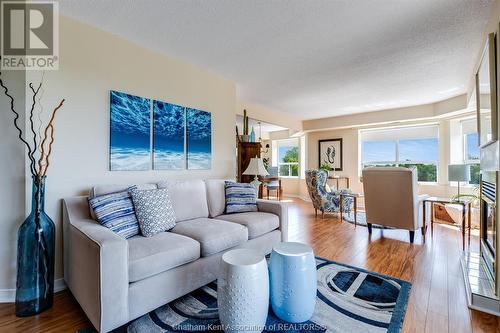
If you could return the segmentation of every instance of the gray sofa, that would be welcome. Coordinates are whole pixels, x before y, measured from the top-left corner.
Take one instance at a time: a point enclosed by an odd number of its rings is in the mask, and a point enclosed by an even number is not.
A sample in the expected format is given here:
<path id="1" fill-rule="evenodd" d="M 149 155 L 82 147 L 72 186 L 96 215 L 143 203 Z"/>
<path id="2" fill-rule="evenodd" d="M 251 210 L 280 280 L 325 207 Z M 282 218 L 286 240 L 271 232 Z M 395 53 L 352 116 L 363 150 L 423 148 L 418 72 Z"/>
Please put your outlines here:
<path id="1" fill-rule="evenodd" d="M 177 224 L 172 230 L 151 237 L 135 236 L 126 240 L 92 220 L 86 196 L 67 198 L 63 201 L 64 277 L 66 283 L 96 329 L 102 332 L 107 332 L 217 279 L 222 254 L 232 248 L 249 248 L 257 250 L 264 254 L 270 253 L 273 245 L 287 239 L 287 205 L 281 202 L 258 200 L 258 212 L 225 215 L 225 195 L 224 180 L 171 180 L 154 184 L 142 184 L 139 188 L 169 188 Z M 94 186 L 91 195 L 99 195 L 124 190 L 128 186 Z"/>

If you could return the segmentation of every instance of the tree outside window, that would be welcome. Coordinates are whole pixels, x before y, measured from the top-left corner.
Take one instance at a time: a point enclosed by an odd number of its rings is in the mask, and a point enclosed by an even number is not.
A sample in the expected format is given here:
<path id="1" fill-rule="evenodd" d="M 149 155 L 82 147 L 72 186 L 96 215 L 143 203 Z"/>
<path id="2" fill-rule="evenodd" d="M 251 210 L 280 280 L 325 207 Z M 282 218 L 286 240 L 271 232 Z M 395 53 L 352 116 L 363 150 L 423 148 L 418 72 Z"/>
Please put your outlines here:
<path id="1" fill-rule="evenodd" d="M 279 176 L 284 177 L 298 177 L 299 173 L 299 155 L 298 140 L 288 140 L 278 141 L 278 158 Z"/>

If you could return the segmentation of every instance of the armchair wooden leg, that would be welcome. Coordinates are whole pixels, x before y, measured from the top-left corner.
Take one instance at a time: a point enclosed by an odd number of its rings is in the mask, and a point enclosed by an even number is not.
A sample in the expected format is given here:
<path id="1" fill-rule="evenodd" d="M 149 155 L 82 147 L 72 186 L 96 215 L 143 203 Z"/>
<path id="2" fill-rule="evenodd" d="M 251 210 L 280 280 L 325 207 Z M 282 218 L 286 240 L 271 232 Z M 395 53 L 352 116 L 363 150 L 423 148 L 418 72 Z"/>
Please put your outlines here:
<path id="1" fill-rule="evenodd" d="M 322 209 L 322 219 L 324 219 L 324 211 Z"/>
<path id="2" fill-rule="evenodd" d="M 409 233 L 410 243 L 414 243 L 414 241 L 415 231 L 409 231 Z"/>
<path id="3" fill-rule="evenodd" d="M 372 234 L 372 224 L 371 223 L 367 223 L 368 230 L 369 234 Z"/>
<path id="4" fill-rule="evenodd" d="M 315 209 L 315 217 L 317 218 L 318 217 L 318 213 L 316 207 Z"/>

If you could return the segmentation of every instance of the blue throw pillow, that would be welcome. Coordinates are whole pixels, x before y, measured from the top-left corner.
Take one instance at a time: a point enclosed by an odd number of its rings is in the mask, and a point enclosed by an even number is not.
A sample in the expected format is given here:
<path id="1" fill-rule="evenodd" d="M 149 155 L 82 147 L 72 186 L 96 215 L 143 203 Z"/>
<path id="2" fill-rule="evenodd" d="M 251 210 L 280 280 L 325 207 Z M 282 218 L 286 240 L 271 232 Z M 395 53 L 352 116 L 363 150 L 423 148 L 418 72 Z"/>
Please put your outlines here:
<path id="1" fill-rule="evenodd" d="M 238 183 L 229 181 L 225 181 L 225 186 L 226 212 L 228 214 L 234 213 L 249 212 L 253 212 L 258 211 L 257 206 L 257 195 L 256 190 L 252 184 L 246 183 Z"/>
<path id="2" fill-rule="evenodd" d="M 125 191 L 107 194 L 90 198 L 88 200 L 90 206 L 93 210 L 97 221 L 102 225 L 108 228 L 117 234 L 125 238 L 129 238 L 138 234 L 139 234 L 139 225 L 136 216 L 132 200 L 129 191 L 136 187 L 132 187 Z"/>

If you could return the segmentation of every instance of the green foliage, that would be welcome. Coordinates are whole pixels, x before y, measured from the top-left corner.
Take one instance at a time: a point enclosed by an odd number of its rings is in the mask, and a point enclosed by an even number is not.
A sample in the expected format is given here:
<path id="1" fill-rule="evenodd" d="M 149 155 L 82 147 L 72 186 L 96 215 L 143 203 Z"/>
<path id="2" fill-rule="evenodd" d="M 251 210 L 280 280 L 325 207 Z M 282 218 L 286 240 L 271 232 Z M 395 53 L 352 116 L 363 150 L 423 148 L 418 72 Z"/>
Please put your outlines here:
<path id="1" fill-rule="evenodd" d="M 402 167 L 411 168 L 409 169 L 416 167 L 417 169 L 418 177 L 418 181 L 423 182 L 437 182 L 437 166 L 433 164 L 401 164 L 398 166 Z"/>
<path id="2" fill-rule="evenodd" d="M 294 163 L 298 162 L 298 147 L 292 147 L 292 148 L 288 150 L 282 160 L 283 160 L 284 163 Z"/>
<path id="3" fill-rule="evenodd" d="M 333 170 L 333 169 L 329 164 L 325 163 L 323 163 L 322 165 L 321 163 L 320 169 L 324 170 L 328 172 Z"/>
<path id="4" fill-rule="evenodd" d="M 480 164 L 471 164 L 470 167 L 470 171 L 471 179 L 469 182 L 469 184 L 479 184 L 480 182 Z"/>

